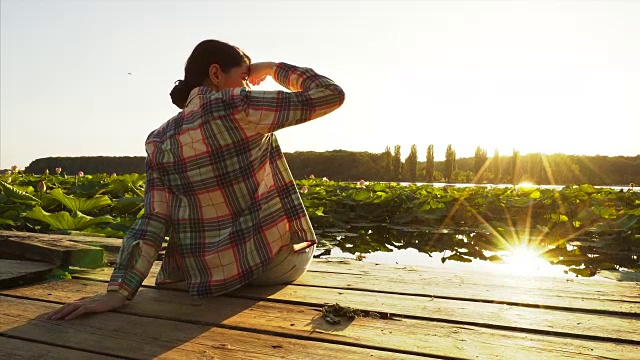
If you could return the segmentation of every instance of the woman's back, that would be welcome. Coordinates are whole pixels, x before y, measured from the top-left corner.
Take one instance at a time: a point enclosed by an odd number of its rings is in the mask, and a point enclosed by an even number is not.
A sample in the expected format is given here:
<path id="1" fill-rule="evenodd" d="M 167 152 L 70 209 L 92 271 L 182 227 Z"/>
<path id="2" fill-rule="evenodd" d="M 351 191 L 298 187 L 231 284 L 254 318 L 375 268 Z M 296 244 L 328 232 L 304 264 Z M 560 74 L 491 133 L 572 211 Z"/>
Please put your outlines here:
<path id="1" fill-rule="evenodd" d="M 216 91 L 207 87 L 197 87 L 190 92 L 183 111 L 150 134 L 146 142 L 149 161 L 147 174 L 153 179 L 149 183 L 152 201 L 149 205 L 154 214 L 162 217 L 171 228 L 169 245 L 157 280 L 158 284 L 185 280 L 193 296 L 211 296 L 232 290 L 250 281 L 266 267 L 281 248 L 296 242 L 312 245 L 316 243 L 315 235 L 283 155 L 273 132 L 320 117 L 339 107 L 345 99 L 342 89 L 330 80 L 309 69 L 281 63 L 275 67 L 274 79 L 294 92 L 274 91 L 252 91 L 245 87 L 232 88 Z M 150 264 L 141 262 L 142 273 Z"/>

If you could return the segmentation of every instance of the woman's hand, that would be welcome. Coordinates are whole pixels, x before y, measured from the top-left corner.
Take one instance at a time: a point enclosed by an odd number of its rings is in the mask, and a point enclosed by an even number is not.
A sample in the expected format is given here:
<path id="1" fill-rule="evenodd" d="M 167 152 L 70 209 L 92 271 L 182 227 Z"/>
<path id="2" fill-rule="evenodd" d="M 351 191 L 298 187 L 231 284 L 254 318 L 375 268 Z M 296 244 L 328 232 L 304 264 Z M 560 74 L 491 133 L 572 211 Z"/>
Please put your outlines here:
<path id="1" fill-rule="evenodd" d="M 85 313 L 98 313 L 110 311 L 118 308 L 124 305 L 126 301 L 125 297 L 119 293 L 115 292 L 106 292 L 108 293 L 82 298 L 68 303 L 47 315 L 45 319 L 56 320 L 60 319 L 67 320 L 71 320 Z"/>
<path id="2" fill-rule="evenodd" d="M 254 63 L 250 65 L 250 73 L 248 79 L 248 81 L 251 85 L 256 86 L 266 79 L 267 75 L 273 77 L 274 75 L 276 64 L 275 62 L 257 62 L 259 63 Z"/>

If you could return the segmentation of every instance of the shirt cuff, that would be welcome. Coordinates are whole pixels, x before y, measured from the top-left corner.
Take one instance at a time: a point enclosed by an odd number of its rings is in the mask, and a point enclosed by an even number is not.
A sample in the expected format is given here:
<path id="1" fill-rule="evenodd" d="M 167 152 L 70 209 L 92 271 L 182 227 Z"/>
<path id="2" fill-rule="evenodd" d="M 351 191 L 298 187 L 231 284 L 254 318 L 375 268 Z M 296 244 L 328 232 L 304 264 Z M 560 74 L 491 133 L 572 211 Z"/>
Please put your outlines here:
<path id="1" fill-rule="evenodd" d="M 123 284 L 119 283 L 114 283 L 110 282 L 107 286 L 107 292 L 116 292 L 123 296 L 129 301 L 133 300 L 135 296 L 136 292 L 132 292 L 130 289 L 126 288 Z"/>
<path id="2" fill-rule="evenodd" d="M 132 301 L 140 287 L 137 281 L 131 281 L 133 280 L 130 275 L 131 270 L 114 269 L 111 277 L 107 285 L 107 292 L 115 291 L 124 296 L 127 300 Z"/>

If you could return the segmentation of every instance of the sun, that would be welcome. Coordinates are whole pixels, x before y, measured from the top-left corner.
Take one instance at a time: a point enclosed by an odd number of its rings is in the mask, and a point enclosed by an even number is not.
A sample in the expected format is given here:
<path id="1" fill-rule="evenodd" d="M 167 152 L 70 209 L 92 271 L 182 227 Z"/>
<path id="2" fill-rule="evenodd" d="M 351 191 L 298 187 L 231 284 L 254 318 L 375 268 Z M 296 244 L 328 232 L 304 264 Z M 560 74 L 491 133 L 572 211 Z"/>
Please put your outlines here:
<path id="1" fill-rule="evenodd" d="M 525 245 L 521 245 L 511 249 L 511 250 L 503 256 L 505 269 L 511 274 L 522 276 L 531 276 L 548 274 L 556 272 L 547 260 L 543 259 L 540 255 L 542 251 L 533 247 Z"/>
<path id="2" fill-rule="evenodd" d="M 531 182 L 522 182 L 517 185 L 519 187 L 528 188 L 532 188 L 537 186 Z"/>

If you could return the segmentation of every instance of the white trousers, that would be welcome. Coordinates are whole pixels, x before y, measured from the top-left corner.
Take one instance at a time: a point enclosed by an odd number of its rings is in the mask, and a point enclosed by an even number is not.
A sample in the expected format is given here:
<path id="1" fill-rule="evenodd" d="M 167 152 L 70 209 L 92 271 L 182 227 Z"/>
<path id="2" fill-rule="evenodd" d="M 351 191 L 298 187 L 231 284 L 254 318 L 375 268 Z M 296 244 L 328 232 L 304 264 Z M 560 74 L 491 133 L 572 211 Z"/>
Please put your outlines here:
<path id="1" fill-rule="evenodd" d="M 272 262 L 263 273 L 247 284 L 250 285 L 260 285 L 258 286 L 284 284 L 293 282 L 306 272 L 313 258 L 313 254 L 315 249 L 315 245 L 307 249 L 298 253 L 294 253 L 291 244 L 281 249 L 275 256 Z"/>
<path id="2" fill-rule="evenodd" d="M 265 269 L 265 271 L 256 278 L 248 283 L 249 286 L 261 286 L 285 284 L 293 282 L 306 272 L 313 258 L 313 254 L 316 246 L 314 245 L 306 250 L 298 253 L 294 253 L 291 244 L 281 249 L 275 256 L 272 263 Z M 179 289 L 187 290 L 187 286 L 185 280 L 181 282 L 159 285 L 160 288 Z"/>

